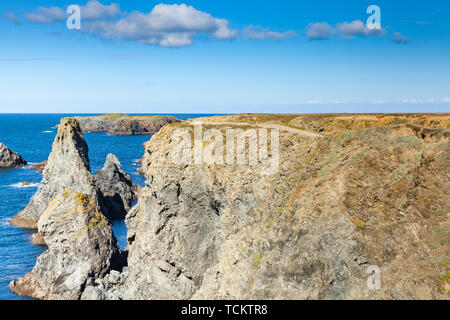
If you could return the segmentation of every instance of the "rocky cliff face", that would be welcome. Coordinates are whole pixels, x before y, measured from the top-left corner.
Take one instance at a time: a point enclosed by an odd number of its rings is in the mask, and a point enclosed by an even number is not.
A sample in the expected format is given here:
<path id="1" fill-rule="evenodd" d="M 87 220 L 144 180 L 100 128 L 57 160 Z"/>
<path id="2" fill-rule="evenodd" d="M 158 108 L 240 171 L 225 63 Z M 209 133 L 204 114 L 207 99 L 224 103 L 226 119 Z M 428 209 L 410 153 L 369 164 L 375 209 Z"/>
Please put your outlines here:
<path id="1" fill-rule="evenodd" d="M 450 206 L 448 195 L 450 191 L 450 131 L 444 128 L 431 128 L 405 123 L 350 130 L 325 128 L 328 136 L 314 135 L 282 125 L 284 119 L 274 127 L 279 129 L 279 169 L 270 175 L 265 174 L 264 164 L 275 158 L 274 148 L 253 164 L 183 163 L 173 161 L 173 150 L 179 150 L 178 128 L 189 132 L 187 143 L 191 142 L 193 127 L 187 123 L 166 126 L 146 143 L 142 166 L 147 182 L 139 194 L 138 204 L 128 212 L 126 219 L 128 229 L 127 266 L 120 272 L 115 241 L 102 209 L 96 189 L 84 193 L 62 188 L 39 221 L 39 229 L 49 247 L 30 274 L 10 286 L 15 292 L 41 298 L 120 299 L 447 299 L 449 290 Z M 238 128 L 242 130 L 267 128 L 255 120 L 244 125 L 224 116 L 215 121 L 210 119 L 206 127 L 216 129 L 216 135 L 224 137 L 227 129 Z M 212 139 L 200 141 L 204 150 L 220 150 L 223 141 Z M 381 283 L 379 288 L 367 286 L 371 270 L 380 270 Z M 116 161 L 110 156 L 106 168 L 117 166 Z M 276 136 L 270 136 L 269 143 L 276 146 Z M 248 144 L 240 153 L 251 152 Z"/>
<path id="2" fill-rule="evenodd" d="M 150 135 L 158 132 L 160 128 L 167 124 L 179 122 L 182 121 L 172 116 L 136 116 L 122 115 L 116 114 L 118 115 L 106 115 L 82 117 L 76 117 L 80 124 L 82 131 L 87 132 L 106 132 L 111 134 L 124 135 Z"/>
<path id="3" fill-rule="evenodd" d="M 88 149 L 77 120 L 68 118 L 61 120 L 48 162 L 45 167 L 40 187 L 24 211 L 11 220 L 16 225 L 38 229 L 32 240 L 37 244 L 49 246 L 47 250 L 39 257 L 33 270 L 24 277 L 12 282 L 9 287 L 15 293 L 41 299 L 80 299 L 86 287 L 91 287 L 95 280 L 100 280 L 112 270 L 121 271 L 126 262 L 114 236 L 109 219 L 124 216 L 131 206 L 131 202 L 135 199 L 138 188 L 121 168 L 120 162 L 113 154 L 108 155 L 104 167 L 94 177 L 90 172 Z"/>
<path id="4" fill-rule="evenodd" d="M 104 166 L 101 170 L 98 170 L 95 176 L 96 184 L 98 188 L 102 193 L 104 203 L 108 212 L 109 217 L 115 219 L 123 219 L 132 206 L 133 202 L 137 200 L 137 195 L 141 187 L 133 183 L 130 177 L 126 172 L 122 170 L 121 165 L 116 156 L 112 154 L 108 154 Z"/>
<path id="5" fill-rule="evenodd" d="M 88 194 L 77 193 L 67 188 L 61 190 L 51 202 L 39 220 L 38 227 L 39 232 L 43 237 L 48 248 L 37 260 L 36 265 L 30 273 L 16 281 L 11 281 L 10 288 L 15 293 L 41 299 L 79 299 L 84 289 L 92 283 L 97 278 L 101 278 L 112 269 L 121 270 L 123 263 L 122 256 L 112 232 L 111 226 L 101 210 L 99 202 L 99 197 L 94 189 Z"/>
<path id="6" fill-rule="evenodd" d="M 77 121 L 71 118 L 66 118 L 61 120 L 52 148 L 48 161 L 43 173 L 43 178 L 37 192 L 31 199 L 26 208 L 15 217 L 11 219 L 11 223 L 20 227 L 33 228 L 37 228 L 37 222 L 42 214 L 47 208 L 50 201 L 54 199 L 61 187 L 65 187 L 79 193 L 88 194 L 91 192 L 94 185 L 94 180 L 90 172 L 90 167 L 88 155 L 88 147 L 84 139 Z"/>
<path id="7" fill-rule="evenodd" d="M 27 163 L 20 155 L 10 149 L 2 143 L 0 143 L 0 168 L 19 168 L 25 166 Z"/>
<path id="8" fill-rule="evenodd" d="M 429 129 L 408 124 L 399 124 L 368 129 L 345 131 L 330 137 L 312 137 L 285 131 L 280 132 L 280 171 L 272 176 L 263 176 L 258 169 L 243 165 L 178 165 L 171 162 L 170 153 L 177 146 L 172 135 L 177 126 L 166 126 L 147 143 L 143 167 L 148 181 L 139 198 L 139 204 L 127 214 L 129 252 L 126 278 L 113 288 L 121 293 L 115 296 L 127 299 L 425 299 L 446 299 L 449 288 L 448 271 L 450 242 L 449 203 L 450 180 L 448 175 L 450 162 L 449 131 L 444 129 Z M 380 267 L 381 288 L 373 291 L 367 286 L 368 268 L 371 264 Z"/>

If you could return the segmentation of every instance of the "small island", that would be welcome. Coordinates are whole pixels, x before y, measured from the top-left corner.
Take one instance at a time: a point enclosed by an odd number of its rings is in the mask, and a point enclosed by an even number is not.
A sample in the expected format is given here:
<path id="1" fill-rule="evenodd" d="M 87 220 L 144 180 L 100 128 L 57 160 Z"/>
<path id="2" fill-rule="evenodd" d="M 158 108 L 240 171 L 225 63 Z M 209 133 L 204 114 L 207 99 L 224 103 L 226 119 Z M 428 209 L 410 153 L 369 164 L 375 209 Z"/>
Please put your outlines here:
<path id="1" fill-rule="evenodd" d="M 182 121 L 172 116 L 160 115 L 137 115 L 115 114 L 103 114 L 105 115 L 93 116 L 81 116 L 75 117 L 78 121 L 83 132 L 104 132 L 116 135 L 152 135 L 159 131 L 160 128 L 167 124 L 179 122 Z"/>

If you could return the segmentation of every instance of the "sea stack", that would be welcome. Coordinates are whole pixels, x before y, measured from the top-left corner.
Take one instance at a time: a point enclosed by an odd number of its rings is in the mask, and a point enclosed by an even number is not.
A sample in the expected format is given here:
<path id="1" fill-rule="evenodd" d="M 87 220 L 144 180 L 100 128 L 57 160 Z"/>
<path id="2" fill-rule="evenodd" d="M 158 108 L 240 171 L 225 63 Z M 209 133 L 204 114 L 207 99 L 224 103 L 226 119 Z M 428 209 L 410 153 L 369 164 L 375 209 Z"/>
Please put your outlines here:
<path id="1" fill-rule="evenodd" d="M 99 202 L 99 196 L 93 188 L 88 194 L 79 193 L 67 188 L 62 188 L 39 219 L 38 229 L 48 248 L 38 259 L 33 270 L 24 277 L 10 283 L 10 290 L 22 296 L 27 296 L 39 299 L 65 299 L 76 300 L 80 298 L 85 287 L 91 285 L 96 278 L 101 278 L 107 273 L 112 270 L 120 271 L 123 265 L 122 255 L 118 247 L 117 242 L 113 235 L 111 225 L 101 210 Z"/>
<path id="2" fill-rule="evenodd" d="M 26 208 L 15 217 L 11 218 L 11 223 L 17 226 L 36 229 L 39 218 L 47 208 L 50 201 L 54 199 L 61 187 L 69 188 L 75 192 L 86 194 L 90 194 L 95 184 L 90 169 L 88 154 L 88 147 L 83 137 L 78 121 L 72 118 L 63 118 L 58 128 L 58 132 L 52 146 L 52 151 L 49 157 L 48 162 L 43 173 L 43 179 L 37 191 L 30 201 Z"/>
<path id="3" fill-rule="evenodd" d="M 19 168 L 25 166 L 27 163 L 20 155 L 13 151 L 8 148 L 7 146 L 0 142 L 0 168 Z"/>
<path id="4" fill-rule="evenodd" d="M 137 200 L 137 194 L 140 190 L 140 186 L 132 182 L 130 176 L 122 169 L 121 164 L 114 154 L 108 154 L 104 165 L 101 170 L 97 170 L 95 177 L 96 185 L 103 195 L 103 202 L 107 209 L 109 218 L 114 219 L 123 219 L 134 203 L 132 202 Z"/>

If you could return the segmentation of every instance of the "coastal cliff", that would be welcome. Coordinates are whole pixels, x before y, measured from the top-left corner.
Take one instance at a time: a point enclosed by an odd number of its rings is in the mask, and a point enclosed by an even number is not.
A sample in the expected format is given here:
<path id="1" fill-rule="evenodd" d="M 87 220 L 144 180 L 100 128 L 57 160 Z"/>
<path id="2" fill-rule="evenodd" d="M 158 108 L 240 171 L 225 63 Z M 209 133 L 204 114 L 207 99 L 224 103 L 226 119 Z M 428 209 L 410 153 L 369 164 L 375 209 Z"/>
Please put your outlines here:
<path id="1" fill-rule="evenodd" d="M 148 183 L 139 196 L 139 203 L 127 214 L 128 238 L 128 265 L 121 273 L 113 272 L 86 288 L 83 298 L 88 299 L 396 299 L 445 299 L 449 288 L 448 277 L 449 222 L 448 218 L 449 164 L 449 130 L 422 127 L 405 123 L 360 130 L 344 130 L 338 136 L 325 137 L 280 126 L 280 168 L 275 175 L 264 175 L 259 166 L 173 163 L 170 154 L 180 145 L 173 136 L 178 129 L 193 131 L 188 124 L 166 126 L 145 145 L 143 169 Z M 223 131 L 232 128 L 248 129 L 260 127 L 261 123 L 233 124 L 223 119 L 209 119 L 208 127 Z M 380 268 L 382 286 L 375 291 L 367 286 L 368 271 Z"/>
<path id="2" fill-rule="evenodd" d="M 27 163 L 20 155 L 15 152 L 11 150 L 5 145 L 2 143 L 0 143 L 0 168 L 19 168 L 25 166 Z"/>
<path id="3" fill-rule="evenodd" d="M 92 258 L 78 273 L 72 267 L 59 269 L 57 274 L 50 274 L 41 257 L 29 277 L 11 284 L 11 290 L 41 298 L 122 299 L 448 299 L 449 289 L 450 213 L 450 131 L 440 122 L 426 122 L 427 128 L 409 120 L 396 123 L 361 124 L 357 117 L 344 127 L 335 125 L 339 116 L 329 116 L 322 130 L 307 131 L 290 123 L 303 115 L 238 115 L 196 119 L 204 124 L 196 134 L 195 121 L 166 125 L 145 144 L 141 168 L 147 180 L 138 197 L 138 203 L 126 215 L 128 231 L 127 262 L 116 260 L 115 240 L 105 219 L 95 214 L 103 211 L 97 192 L 91 191 L 86 194 L 62 189 L 39 220 L 39 229 L 52 252 L 52 243 L 78 243 L 78 230 L 93 230 L 81 238 L 84 244 L 101 239 L 101 259 L 92 252 L 88 256 Z M 219 161 L 229 150 L 222 149 L 229 141 L 228 130 L 235 130 L 237 139 L 247 139 L 244 148 L 237 147 L 235 156 L 245 155 L 246 163 Z M 54 286 L 59 274 L 68 275 L 77 274 L 77 281 L 38 294 L 20 283 L 38 283 L 40 278 L 50 282 L 42 287 Z M 60 223 L 61 212 L 74 212 L 80 196 L 85 219 L 73 224 Z M 83 246 L 75 245 L 56 252 L 59 259 L 75 261 L 81 257 L 71 251 Z M 252 132 L 256 133 L 258 144 L 266 138 L 270 149 L 251 149 Z M 381 282 L 379 287 L 370 287 L 367 280 L 378 269 Z M 195 157 L 197 146 L 201 146 L 204 161 L 196 162 Z M 274 159 L 278 159 L 276 171 L 266 171 Z M 257 161 L 251 162 L 251 150 L 258 153 Z M 185 151 L 182 162 L 173 157 Z M 101 229 L 90 228 L 91 221 Z M 63 234 L 55 234 L 56 226 Z M 210 161 L 211 151 L 216 161 Z M 196 144 L 199 133 L 203 138 Z"/>
<path id="4" fill-rule="evenodd" d="M 448 254 L 450 246 L 449 201 L 450 182 L 448 174 L 450 167 L 449 130 L 428 128 L 405 123 L 358 130 L 342 130 L 337 136 L 323 137 L 291 132 L 288 126 L 280 132 L 280 166 L 278 174 L 264 177 L 258 169 L 246 165 L 188 164 L 172 164 L 170 152 L 178 146 L 172 135 L 179 125 L 166 126 L 147 143 L 143 166 L 148 183 L 140 194 L 138 206 L 132 209 L 127 216 L 129 249 L 127 276 L 118 287 L 118 297 L 128 299 L 442 299 L 448 298 Z M 369 265 L 379 267 L 382 287 L 374 291 L 367 287 Z M 258 121 L 243 126 L 229 124 L 225 115 L 217 121 L 210 119 L 210 126 L 221 129 L 239 127 L 245 129 L 258 127 Z"/>
<path id="5" fill-rule="evenodd" d="M 105 115 L 95 116 L 75 117 L 78 121 L 83 132 L 106 132 L 110 134 L 121 135 L 150 135 L 158 132 L 160 128 L 167 124 L 179 122 L 182 121 L 172 116 L 156 115 L 140 116 L 132 115 L 134 116 L 119 114 L 107 114 Z"/>

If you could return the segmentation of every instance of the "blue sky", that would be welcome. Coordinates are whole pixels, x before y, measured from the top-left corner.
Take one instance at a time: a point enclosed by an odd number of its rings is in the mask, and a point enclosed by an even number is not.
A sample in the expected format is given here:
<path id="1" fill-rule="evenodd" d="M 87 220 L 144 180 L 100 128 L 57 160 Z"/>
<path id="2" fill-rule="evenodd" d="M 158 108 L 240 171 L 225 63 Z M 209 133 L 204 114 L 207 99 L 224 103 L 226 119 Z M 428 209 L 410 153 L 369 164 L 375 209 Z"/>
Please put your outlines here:
<path id="1" fill-rule="evenodd" d="M 320 112 L 450 112 L 450 1 L 417 0 L 403 1 L 301 1 L 297 0 L 263 1 L 219 1 L 205 0 L 181 1 L 90 1 L 64 1 L 17 0 L 0 2 L 0 112 L 157 113 Z M 65 9 L 72 4 L 81 5 L 81 30 L 67 30 Z M 368 16 L 365 9 L 372 4 L 380 6 L 382 31 L 372 32 L 365 26 Z"/>

